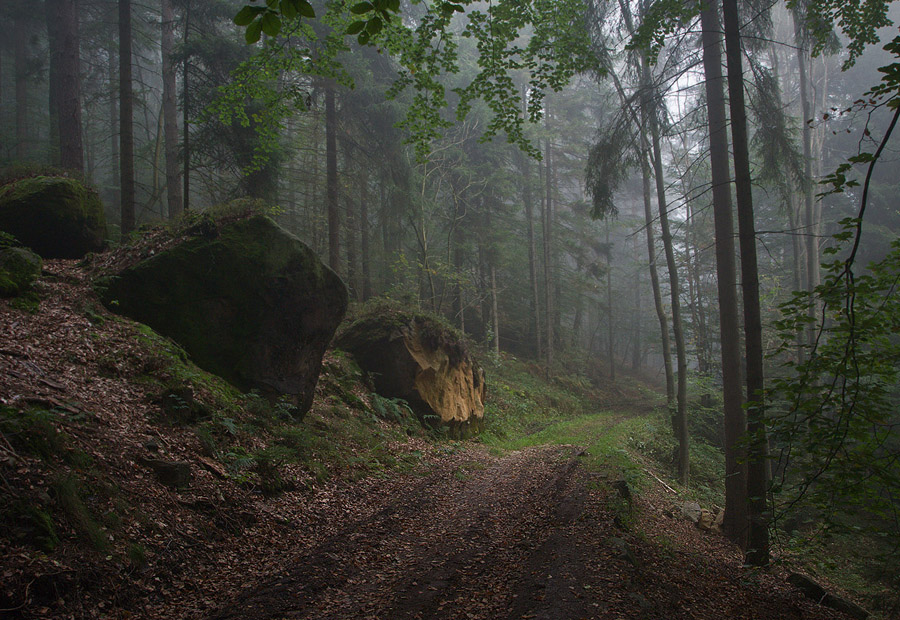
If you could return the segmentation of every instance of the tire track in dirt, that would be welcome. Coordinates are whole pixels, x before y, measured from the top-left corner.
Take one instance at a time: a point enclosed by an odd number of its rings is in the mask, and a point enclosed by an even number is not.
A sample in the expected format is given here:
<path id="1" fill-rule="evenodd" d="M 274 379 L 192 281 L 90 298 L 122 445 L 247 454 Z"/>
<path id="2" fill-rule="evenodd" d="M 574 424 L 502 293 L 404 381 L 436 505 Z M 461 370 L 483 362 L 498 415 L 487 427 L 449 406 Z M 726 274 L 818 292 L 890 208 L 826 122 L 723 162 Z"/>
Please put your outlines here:
<path id="1" fill-rule="evenodd" d="M 209 620 L 287 618 L 460 618 L 465 608 L 480 617 L 501 617 L 507 613 L 521 577 L 519 570 L 530 565 L 528 559 L 535 549 L 541 550 L 552 534 L 555 515 L 573 502 L 563 499 L 571 484 L 577 461 L 571 446 L 522 450 L 497 459 L 482 454 L 454 472 L 442 468 L 400 492 L 398 499 L 366 521 L 347 525 L 341 532 L 297 557 L 296 565 L 262 586 L 241 593 L 235 600 L 211 616 Z"/>

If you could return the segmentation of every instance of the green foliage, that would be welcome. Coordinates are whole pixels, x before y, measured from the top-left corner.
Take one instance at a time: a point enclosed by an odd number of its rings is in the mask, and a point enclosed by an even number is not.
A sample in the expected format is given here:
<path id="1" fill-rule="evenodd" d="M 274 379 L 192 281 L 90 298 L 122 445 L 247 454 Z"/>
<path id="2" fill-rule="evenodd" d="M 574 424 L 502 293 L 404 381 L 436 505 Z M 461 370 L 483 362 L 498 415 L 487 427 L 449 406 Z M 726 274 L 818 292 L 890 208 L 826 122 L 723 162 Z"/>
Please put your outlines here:
<path id="1" fill-rule="evenodd" d="M 782 308 L 783 319 L 776 324 L 782 341 L 777 354 L 787 357 L 784 375 L 771 383 L 768 423 L 778 449 L 780 475 L 774 485 L 783 509 L 801 502 L 813 506 L 827 529 L 892 527 L 897 542 L 898 504 L 893 492 L 900 486 L 900 445 L 895 431 L 900 423 L 896 410 L 900 372 L 900 342 L 895 335 L 900 331 L 900 241 L 895 241 L 890 255 L 856 276 L 847 261 L 835 259 L 824 265 L 823 283 L 811 293 L 797 292 Z M 792 358 L 791 351 L 797 346 L 795 334 L 811 325 L 805 310 L 811 302 L 819 308 L 816 341 L 802 362 Z M 839 243 L 848 240 L 859 222 L 852 218 L 844 221 L 844 231 L 835 236 Z M 833 257 L 837 247 L 825 251 Z M 864 521 L 852 516 L 865 515 Z"/>
<path id="2" fill-rule="evenodd" d="M 888 11 L 891 0 L 861 0 L 850 2 L 839 0 L 789 0 L 787 4 L 789 9 L 805 11 L 803 17 L 809 34 L 813 42 L 812 51 L 813 55 L 821 53 L 831 41 L 833 24 L 837 24 L 848 39 L 847 48 L 850 55 L 843 65 L 845 69 L 853 65 L 867 45 L 879 42 L 877 30 L 892 23 L 888 16 Z"/>

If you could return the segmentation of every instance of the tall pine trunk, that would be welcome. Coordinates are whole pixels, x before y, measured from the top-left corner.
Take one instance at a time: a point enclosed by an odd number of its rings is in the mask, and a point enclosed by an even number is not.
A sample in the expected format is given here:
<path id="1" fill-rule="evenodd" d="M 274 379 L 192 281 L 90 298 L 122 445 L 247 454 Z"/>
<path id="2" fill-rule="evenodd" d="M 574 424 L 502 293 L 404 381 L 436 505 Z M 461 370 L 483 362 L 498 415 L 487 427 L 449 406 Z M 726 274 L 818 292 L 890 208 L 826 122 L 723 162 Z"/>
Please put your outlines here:
<path id="1" fill-rule="evenodd" d="M 82 139 L 82 127 L 78 9 L 76 0 L 48 0 L 47 5 L 49 19 L 55 23 L 49 30 L 49 35 L 57 40 L 51 44 L 51 55 L 56 57 L 54 72 L 55 86 L 51 84 L 51 92 L 55 92 L 55 109 L 51 113 L 51 122 L 56 121 L 59 144 L 59 165 L 64 168 L 84 173 L 84 157 Z"/>
<path id="2" fill-rule="evenodd" d="M 731 200 L 727 131 L 720 37 L 721 30 L 716 5 L 710 4 L 701 11 L 703 59 L 708 116 L 716 249 L 716 267 L 719 307 L 725 441 L 725 514 L 723 527 L 726 535 L 735 542 L 744 543 L 747 527 L 746 472 L 740 442 L 745 432 L 745 420 L 742 402 L 741 359 L 733 217 Z"/>
<path id="3" fill-rule="evenodd" d="M 119 50 L 119 79 L 120 121 L 119 125 L 120 143 L 120 174 L 121 200 L 121 232 L 124 237 L 135 229 L 135 194 L 133 116 L 132 64 L 131 0 L 118 0 Z"/>
<path id="4" fill-rule="evenodd" d="M 764 418 L 764 381 L 762 335 L 756 241 L 744 92 L 742 57 L 737 0 L 723 0 L 723 13 L 727 59 L 729 100 L 730 105 L 741 262 L 741 283 L 743 296 L 746 378 L 749 406 L 747 410 L 747 424 L 749 433 L 747 487 L 749 523 L 749 535 L 746 557 L 748 564 L 759 566 L 769 564 L 769 550 L 766 495 L 768 489 L 767 446 Z"/>
<path id="5" fill-rule="evenodd" d="M 545 297 L 545 319 L 546 327 L 544 348 L 545 352 L 546 371 L 548 375 L 552 372 L 552 367 L 554 359 L 554 349 L 553 298 L 554 284 L 552 274 L 552 175 L 551 162 L 552 158 L 551 141 L 548 136 L 545 146 L 544 185 L 545 193 L 542 203 L 542 219 Z M 545 120 L 545 125 L 549 127 L 549 108 Z"/>
<path id="6" fill-rule="evenodd" d="M 174 219 L 183 213 L 183 204 L 179 174 L 178 155 L 178 137 L 176 94 L 176 69 L 172 56 L 174 48 L 174 33 L 175 21 L 171 0 L 161 0 L 161 43 L 163 90 L 162 105 L 164 124 L 168 217 Z"/>
<path id="7" fill-rule="evenodd" d="M 17 20 L 14 26 L 14 70 L 16 113 L 16 158 L 24 161 L 28 156 L 29 135 L 28 128 L 28 72 L 27 43 L 28 31 L 24 20 Z"/>
<path id="8" fill-rule="evenodd" d="M 338 199 L 337 157 L 336 148 L 336 122 L 335 95 L 333 85 L 329 83 L 325 86 L 326 127 L 326 194 L 328 229 L 329 265 L 336 273 L 340 273 L 340 223 Z"/>
<path id="9" fill-rule="evenodd" d="M 191 0 L 186 0 L 184 10 L 185 14 L 183 40 L 184 51 L 182 89 L 182 114 L 183 122 L 182 131 L 183 137 L 182 142 L 183 176 L 183 210 L 188 211 L 190 207 L 190 168 L 191 156 L 190 133 L 190 114 L 189 79 L 190 55 L 188 46 L 189 40 L 191 9 L 192 5 Z"/>

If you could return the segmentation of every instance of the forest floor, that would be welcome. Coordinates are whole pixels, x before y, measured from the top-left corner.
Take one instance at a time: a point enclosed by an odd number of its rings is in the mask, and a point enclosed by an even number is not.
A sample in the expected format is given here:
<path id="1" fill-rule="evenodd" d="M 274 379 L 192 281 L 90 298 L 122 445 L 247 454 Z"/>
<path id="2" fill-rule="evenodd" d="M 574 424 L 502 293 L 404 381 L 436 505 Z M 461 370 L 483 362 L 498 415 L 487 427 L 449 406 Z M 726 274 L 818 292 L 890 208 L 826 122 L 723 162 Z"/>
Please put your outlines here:
<path id="1" fill-rule="evenodd" d="M 50 261 L 32 307 L 0 303 L 0 618 L 256 619 L 406 618 L 689 619 L 749 618 L 822 620 L 844 616 L 814 604 L 784 582 L 785 569 L 745 570 L 738 550 L 719 535 L 703 532 L 679 516 L 682 497 L 667 487 L 638 455 L 629 455 L 623 468 L 624 428 L 653 408 L 615 389 L 602 407 L 572 418 L 543 421 L 520 444 L 496 445 L 487 440 L 452 441 L 375 417 L 364 384 L 330 353 L 314 405 L 302 423 L 290 423 L 190 364 L 168 343 L 137 324 L 109 315 L 92 294 L 88 275 L 71 261 Z M 160 389 L 173 381 L 188 381 L 210 412 L 191 424 L 164 419 L 159 404 Z M 159 483 L 145 465 L 149 457 L 190 463 L 193 474 L 189 487 L 173 489 Z M 275 493 L 264 492 L 266 481 L 284 483 Z M 623 498 L 619 480 L 629 480 L 630 499 Z M 526 403 L 524 391 L 507 389 L 510 397 Z"/>

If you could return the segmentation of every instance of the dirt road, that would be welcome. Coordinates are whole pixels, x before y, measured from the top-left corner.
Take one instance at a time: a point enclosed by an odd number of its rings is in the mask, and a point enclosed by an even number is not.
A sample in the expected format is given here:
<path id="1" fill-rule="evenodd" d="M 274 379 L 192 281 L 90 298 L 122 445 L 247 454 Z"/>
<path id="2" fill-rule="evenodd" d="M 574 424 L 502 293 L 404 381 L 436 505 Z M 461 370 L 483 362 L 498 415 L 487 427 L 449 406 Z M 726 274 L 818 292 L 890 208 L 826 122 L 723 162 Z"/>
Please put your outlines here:
<path id="1" fill-rule="evenodd" d="M 289 565 L 263 583 L 249 587 L 209 616 L 209 620 L 242 619 L 434 619 L 451 618 L 564 620 L 586 618 L 837 618 L 811 606 L 789 592 L 764 583 L 746 584 L 733 567 L 720 567 L 694 553 L 669 550 L 660 556 L 659 549 L 626 531 L 609 507 L 612 495 L 591 482 L 591 476 L 579 465 L 578 448 L 544 446 L 495 457 L 481 451 L 450 471 L 440 468 L 392 489 L 392 496 L 372 498 L 385 504 L 363 520 L 342 524 L 337 533 L 299 552 Z"/>

